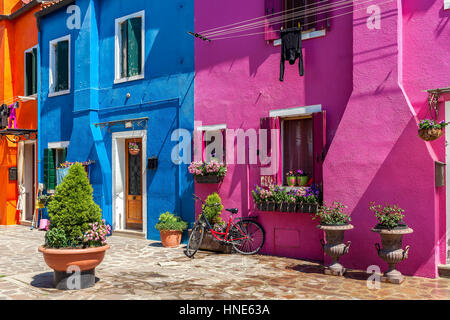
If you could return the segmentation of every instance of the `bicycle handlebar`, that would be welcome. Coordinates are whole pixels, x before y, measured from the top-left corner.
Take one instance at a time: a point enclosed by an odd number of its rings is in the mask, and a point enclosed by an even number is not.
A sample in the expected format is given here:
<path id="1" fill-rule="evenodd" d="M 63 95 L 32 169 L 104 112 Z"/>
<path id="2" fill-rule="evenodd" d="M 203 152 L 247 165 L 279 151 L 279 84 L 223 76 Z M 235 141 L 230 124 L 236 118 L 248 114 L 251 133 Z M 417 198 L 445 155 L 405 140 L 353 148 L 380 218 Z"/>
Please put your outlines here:
<path id="1" fill-rule="evenodd" d="M 194 199 L 197 200 L 201 201 L 202 204 L 209 207 L 220 206 L 220 204 L 218 203 L 212 204 L 208 204 L 203 201 L 200 197 L 195 194 L 193 194 Z"/>

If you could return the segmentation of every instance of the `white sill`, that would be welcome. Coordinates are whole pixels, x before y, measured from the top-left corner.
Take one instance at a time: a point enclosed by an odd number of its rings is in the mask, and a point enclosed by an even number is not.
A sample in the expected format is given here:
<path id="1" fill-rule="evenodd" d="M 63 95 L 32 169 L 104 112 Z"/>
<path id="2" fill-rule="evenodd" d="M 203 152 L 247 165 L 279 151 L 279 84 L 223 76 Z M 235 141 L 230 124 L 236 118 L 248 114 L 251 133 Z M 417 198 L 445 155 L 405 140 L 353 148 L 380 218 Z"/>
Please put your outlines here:
<path id="1" fill-rule="evenodd" d="M 326 30 L 324 29 L 322 30 L 314 31 L 303 33 L 302 34 L 302 41 L 315 38 L 322 37 L 326 35 Z M 276 46 L 282 45 L 281 44 L 281 39 L 277 39 L 273 41 L 273 45 Z"/>
<path id="2" fill-rule="evenodd" d="M 448 0 L 446 0 L 444 3 L 444 10 L 449 10 L 450 8 L 450 1 Z"/>
<path id="3" fill-rule="evenodd" d="M 141 80 L 145 78 L 144 74 L 142 74 L 140 75 L 134 76 L 126 78 L 115 79 L 114 82 L 114 84 L 118 84 L 132 81 Z"/>
<path id="4" fill-rule="evenodd" d="M 55 92 L 50 92 L 48 95 L 48 97 L 54 97 L 64 95 L 70 94 L 71 92 L 69 88 L 68 90 L 66 90 Z"/>

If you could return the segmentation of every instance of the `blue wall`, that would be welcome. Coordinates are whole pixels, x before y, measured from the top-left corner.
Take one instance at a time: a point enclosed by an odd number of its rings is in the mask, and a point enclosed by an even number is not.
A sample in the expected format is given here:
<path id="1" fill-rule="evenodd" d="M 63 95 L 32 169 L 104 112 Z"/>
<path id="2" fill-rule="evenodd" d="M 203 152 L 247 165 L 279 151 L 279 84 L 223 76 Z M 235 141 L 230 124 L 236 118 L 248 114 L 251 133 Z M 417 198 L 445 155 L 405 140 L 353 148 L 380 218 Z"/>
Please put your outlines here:
<path id="1" fill-rule="evenodd" d="M 39 155 L 42 161 L 44 148 L 49 142 L 70 141 L 67 161 L 77 161 L 96 160 L 92 168 L 91 182 L 94 189 L 94 199 L 102 207 L 104 218 L 112 225 L 112 180 L 111 176 L 112 148 L 111 136 L 113 132 L 130 130 L 121 125 L 101 129 L 93 124 L 108 121 L 148 117 L 147 130 L 147 157 L 158 156 L 159 166 L 156 171 L 147 170 L 147 227 L 149 239 L 159 239 L 159 233 L 154 227 L 161 212 L 169 211 L 180 214 L 185 221 L 194 221 L 194 203 L 191 196 L 194 190 L 193 180 L 187 169 L 187 165 L 175 165 L 171 160 L 171 152 L 176 143 L 171 140 L 172 131 L 180 127 L 192 132 L 194 125 L 194 40 L 185 32 L 194 28 L 193 1 L 157 1 L 135 0 L 131 1 L 113 0 L 78 0 L 74 3 L 81 8 L 81 30 L 69 30 L 66 25 L 68 15 L 65 7 L 41 18 L 40 40 L 41 86 L 39 101 L 40 141 Z M 115 19 L 137 12 L 145 9 L 145 79 L 114 84 L 115 56 Z M 49 41 L 71 34 L 71 94 L 56 97 L 48 97 L 49 69 Z M 40 182 L 43 176 L 43 164 L 41 160 L 39 168 Z M 127 93 L 132 96 L 126 98 Z"/>

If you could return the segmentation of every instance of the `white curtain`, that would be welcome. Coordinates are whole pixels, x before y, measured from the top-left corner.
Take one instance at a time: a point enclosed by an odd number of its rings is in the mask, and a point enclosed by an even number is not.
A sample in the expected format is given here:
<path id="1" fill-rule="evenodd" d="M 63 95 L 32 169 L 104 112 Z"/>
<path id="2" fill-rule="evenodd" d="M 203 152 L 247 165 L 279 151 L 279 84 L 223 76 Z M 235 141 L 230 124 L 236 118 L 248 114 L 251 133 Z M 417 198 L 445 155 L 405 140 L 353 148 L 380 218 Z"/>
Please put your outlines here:
<path id="1" fill-rule="evenodd" d="M 18 145 L 17 165 L 18 173 L 18 180 L 17 180 L 19 196 L 18 197 L 17 206 L 17 210 L 21 211 L 21 217 L 22 221 L 25 217 L 23 216 L 26 204 L 26 192 L 24 184 L 24 142 L 20 142 Z"/>

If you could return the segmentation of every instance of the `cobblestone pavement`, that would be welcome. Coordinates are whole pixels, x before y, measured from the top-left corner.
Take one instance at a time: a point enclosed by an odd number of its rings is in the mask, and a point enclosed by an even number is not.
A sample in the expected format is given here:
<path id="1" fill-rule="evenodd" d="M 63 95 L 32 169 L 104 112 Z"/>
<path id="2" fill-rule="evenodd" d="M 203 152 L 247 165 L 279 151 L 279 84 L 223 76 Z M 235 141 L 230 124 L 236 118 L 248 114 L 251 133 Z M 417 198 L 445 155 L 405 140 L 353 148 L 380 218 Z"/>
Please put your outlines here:
<path id="1" fill-rule="evenodd" d="M 183 255 L 183 247 L 168 249 L 161 246 L 159 242 L 116 236 L 109 237 L 111 248 L 106 254 L 105 260 L 96 270 L 96 275 L 99 279 L 94 287 L 78 291 L 60 291 L 52 288 L 52 271 L 45 263 L 41 253 L 37 253 L 38 246 L 43 243 L 44 233 L 36 230 L 30 231 L 29 227 L 17 226 L 6 227 L 0 226 L 0 299 L 69 299 L 73 300 L 102 299 L 248 299 L 433 299 L 450 299 L 450 279 L 427 279 L 409 276 L 402 285 L 382 283 L 380 290 L 368 289 L 366 283 L 367 275 L 360 271 L 349 271 L 344 278 L 323 275 L 323 268 L 319 264 L 294 259 L 266 256 L 244 256 L 236 254 L 230 255 L 207 252 L 198 252 L 194 259 L 189 259 Z"/>

